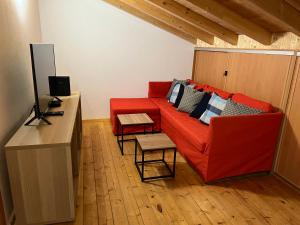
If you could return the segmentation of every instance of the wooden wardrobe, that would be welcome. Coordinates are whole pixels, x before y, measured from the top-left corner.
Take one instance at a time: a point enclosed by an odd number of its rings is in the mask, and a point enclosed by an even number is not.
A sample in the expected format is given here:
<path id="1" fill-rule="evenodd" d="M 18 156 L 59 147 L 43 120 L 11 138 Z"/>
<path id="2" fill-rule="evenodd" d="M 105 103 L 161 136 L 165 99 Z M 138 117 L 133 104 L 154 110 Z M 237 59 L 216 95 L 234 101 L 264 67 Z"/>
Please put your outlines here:
<path id="1" fill-rule="evenodd" d="M 286 105 L 289 88 L 292 79 L 295 57 L 295 51 L 254 50 L 202 48 L 196 48 L 195 53 L 194 60 L 193 79 L 200 83 L 208 84 L 232 93 L 237 93 L 239 92 L 258 99 L 269 102 L 274 106 L 284 111 Z"/>
<path id="2" fill-rule="evenodd" d="M 300 53 L 293 51 L 267 50 L 231 49 L 201 48 L 196 48 L 194 58 L 193 79 L 198 82 L 204 84 L 208 84 L 232 93 L 242 93 L 251 97 L 271 103 L 275 107 L 286 115 L 283 123 L 281 137 L 279 140 L 277 154 L 274 160 L 274 172 L 296 186 L 300 188 L 300 174 L 299 170 L 300 164 L 300 85 Z"/>
<path id="3" fill-rule="evenodd" d="M 300 188 L 300 132 L 300 53 L 299 51 L 294 70 L 293 82 L 290 88 L 289 98 L 286 113 L 286 119 L 283 126 L 282 132 L 282 136 L 279 148 L 278 155 L 278 159 L 275 168 L 276 173 L 299 188 Z"/>

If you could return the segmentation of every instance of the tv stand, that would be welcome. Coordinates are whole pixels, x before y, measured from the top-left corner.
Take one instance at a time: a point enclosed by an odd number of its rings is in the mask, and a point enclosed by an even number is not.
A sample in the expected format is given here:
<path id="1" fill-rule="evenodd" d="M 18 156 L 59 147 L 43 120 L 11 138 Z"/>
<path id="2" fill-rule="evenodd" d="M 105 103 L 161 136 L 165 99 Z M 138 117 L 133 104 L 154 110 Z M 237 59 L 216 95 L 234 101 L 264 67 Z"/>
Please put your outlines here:
<path id="1" fill-rule="evenodd" d="M 64 103 L 59 110 L 64 110 L 64 116 L 55 116 L 47 118 L 52 123 L 51 127 L 40 124 L 36 126 L 26 126 L 22 125 L 16 132 L 5 146 L 5 150 L 9 177 L 16 218 L 15 225 L 52 224 L 73 221 L 75 217 L 76 202 L 78 182 L 79 164 L 81 152 L 82 132 L 82 123 L 81 112 L 80 93 L 72 93 L 72 96 L 63 97 Z"/>
<path id="2" fill-rule="evenodd" d="M 32 109 L 30 114 L 32 114 L 33 110 L 34 112 L 34 117 L 32 117 L 29 121 L 24 124 L 25 126 L 29 126 L 34 120 L 41 120 L 45 122 L 46 124 L 51 125 L 51 122 L 50 121 L 46 119 L 44 115 L 39 113 L 35 104 Z"/>

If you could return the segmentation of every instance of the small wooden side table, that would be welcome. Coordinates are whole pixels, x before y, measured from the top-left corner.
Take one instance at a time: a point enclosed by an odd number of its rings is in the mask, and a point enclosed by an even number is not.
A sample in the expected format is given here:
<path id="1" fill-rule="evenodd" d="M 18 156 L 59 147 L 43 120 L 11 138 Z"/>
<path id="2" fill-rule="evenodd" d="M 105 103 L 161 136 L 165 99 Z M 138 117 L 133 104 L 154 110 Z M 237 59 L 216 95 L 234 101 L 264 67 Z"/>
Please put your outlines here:
<path id="1" fill-rule="evenodd" d="M 147 133 L 146 130 L 147 126 L 151 126 L 151 133 L 155 132 L 154 131 L 154 123 L 152 119 L 145 113 L 140 113 L 138 114 L 118 114 L 117 117 L 119 122 L 117 132 L 117 141 L 122 154 L 123 156 L 124 154 L 124 142 L 129 141 L 133 141 L 136 139 L 124 139 L 124 135 L 132 135 L 133 133 L 128 134 L 124 134 L 124 129 L 125 127 L 134 126 L 143 126 L 144 128 L 144 132 L 142 133 L 146 134 Z M 120 135 L 120 131 L 121 129 L 121 133 Z M 120 138 L 121 135 L 121 140 Z"/>
<path id="2" fill-rule="evenodd" d="M 175 177 L 176 154 L 176 146 L 172 141 L 166 134 L 162 133 L 157 133 L 159 134 L 136 135 L 135 148 L 135 164 L 142 181 L 153 179 L 167 178 L 171 177 Z M 144 167 L 146 163 L 161 163 L 161 162 L 165 164 L 166 169 L 169 171 L 169 175 L 162 175 L 158 176 L 146 177 L 144 175 Z M 153 151 L 161 151 L 162 153 L 162 159 L 146 160 L 145 159 L 145 153 L 151 152 L 155 152 Z M 172 150 L 174 151 L 173 162 L 173 166 L 172 171 L 168 164 L 165 160 L 165 151 L 168 150 Z M 138 147 L 140 148 L 142 155 L 142 160 L 140 161 L 137 160 L 137 155 Z M 141 168 L 140 170 L 140 166 L 141 164 Z"/>

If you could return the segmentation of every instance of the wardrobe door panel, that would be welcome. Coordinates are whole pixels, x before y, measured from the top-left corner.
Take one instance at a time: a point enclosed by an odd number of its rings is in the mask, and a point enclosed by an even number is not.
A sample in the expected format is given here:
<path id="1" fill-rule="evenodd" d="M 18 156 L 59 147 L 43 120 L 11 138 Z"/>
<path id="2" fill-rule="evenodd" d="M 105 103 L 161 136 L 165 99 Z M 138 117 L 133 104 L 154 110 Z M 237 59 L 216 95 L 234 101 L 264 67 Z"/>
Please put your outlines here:
<path id="1" fill-rule="evenodd" d="M 277 108 L 282 108 L 283 104 L 283 99 L 289 74 L 289 69 L 292 58 L 292 56 L 280 55 L 256 54 L 238 53 L 229 53 L 229 61 L 228 68 L 229 72 L 227 77 L 225 90 L 234 93 L 240 92 L 247 95 L 270 103 Z"/>
<path id="2" fill-rule="evenodd" d="M 228 55 L 227 53 L 219 52 L 199 51 L 195 51 L 193 79 L 197 82 L 203 84 L 207 84 L 213 86 L 217 88 L 224 89 L 225 85 L 225 78 L 224 73 L 228 66 Z"/>
<path id="3" fill-rule="evenodd" d="M 288 180 L 295 185 L 300 188 L 300 174 L 299 170 L 300 166 L 300 118 L 299 114 L 300 110 L 300 59 L 298 59 L 295 72 L 294 83 L 291 93 L 289 101 L 287 115 L 287 119 L 283 130 L 283 134 L 278 158 L 278 162 L 276 170 L 277 173 Z"/>

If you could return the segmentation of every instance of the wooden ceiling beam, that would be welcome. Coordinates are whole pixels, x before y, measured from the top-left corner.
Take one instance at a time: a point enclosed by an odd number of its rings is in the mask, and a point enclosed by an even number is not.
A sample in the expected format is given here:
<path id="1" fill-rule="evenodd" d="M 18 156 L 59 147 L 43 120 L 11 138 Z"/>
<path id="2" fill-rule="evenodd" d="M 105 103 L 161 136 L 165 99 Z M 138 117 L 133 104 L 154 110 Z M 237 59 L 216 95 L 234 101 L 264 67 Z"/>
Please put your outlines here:
<path id="1" fill-rule="evenodd" d="M 199 12 L 203 16 L 208 17 L 208 16 L 217 18 L 228 24 L 229 24 L 235 28 L 237 32 L 244 34 L 265 45 L 270 45 L 272 41 L 272 33 L 268 31 L 260 26 L 245 18 L 241 16 L 237 13 L 229 9 L 220 3 L 216 1 L 212 0 L 180 0 L 183 4 L 189 8 L 197 8 L 196 12 Z"/>
<path id="2" fill-rule="evenodd" d="M 174 16 L 155 6 L 143 0 L 118 0 L 125 4 L 139 11 L 160 21 L 164 23 L 193 37 L 196 37 L 201 40 L 207 43 L 212 45 L 214 42 L 214 36 L 188 23 Z"/>
<path id="3" fill-rule="evenodd" d="M 235 0 L 237 3 L 247 7 L 248 8 L 254 11 L 258 11 L 259 12 L 265 16 L 270 20 L 275 21 L 273 22 L 278 23 L 287 29 L 286 31 L 290 31 L 296 34 L 296 35 L 300 35 L 300 12 L 285 1 L 283 0 L 250 0 L 252 1 L 246 0 Z"/>
<path id="4" fill-rule="evenodd" d="M 227 42 L 231 44 L 236 45 L 238 40 L 238 34 L 204 17 L 197 13 L 182 5 L 178 3 L 173 0 L 146 0 L 149 2 L 155 5 L 177 17 L 184 20 L 189 23 L 198 27 L 210 33 Z"/>
<path id="5" fill-rule="evenodd" d="M 300 1 L 298 0 L 286 0 L 288 3 L 299 11 L 300 11 Z"/>
<path id="6" fill-rule="evenodd" d="M 151 23 L 151 24 L 160 28 L 177 36 L 183 39 L 192 43 L 192 44 L 196 44 L 197 42 L 197 37 L 194 37 L 179 30 L 162 22 L 159 20 L 155 19 L 155 18 L 143 13 L 136 9 L 129 6 L 130 5 L 125 4 L 119 0 L 103 0 L 106 2 L 124 11 L 128 12 L 128 13 L 137 17 L 147 22 Z"/>

